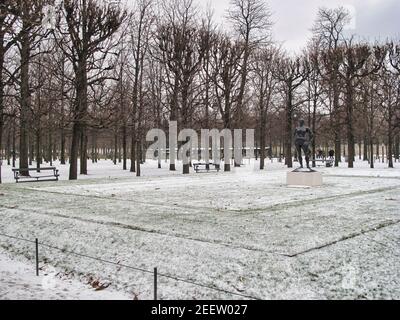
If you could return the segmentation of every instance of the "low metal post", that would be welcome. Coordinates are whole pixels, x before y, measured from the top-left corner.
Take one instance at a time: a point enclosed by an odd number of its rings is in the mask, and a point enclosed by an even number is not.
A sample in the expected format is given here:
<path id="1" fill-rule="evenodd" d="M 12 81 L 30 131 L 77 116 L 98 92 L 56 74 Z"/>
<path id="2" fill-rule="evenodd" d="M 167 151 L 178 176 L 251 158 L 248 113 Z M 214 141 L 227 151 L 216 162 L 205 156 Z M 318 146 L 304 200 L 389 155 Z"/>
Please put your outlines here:
<path id="1" fill-rule="evenodd" d="M 36 256 L 36 276 L 39 276 L 39 245 L 37 237 L 35 240 Z"/>
<path id="2" fill-rule="evenodd" d="M 157 268 L 154 268 L 154 300 L 157 300 Z"/>

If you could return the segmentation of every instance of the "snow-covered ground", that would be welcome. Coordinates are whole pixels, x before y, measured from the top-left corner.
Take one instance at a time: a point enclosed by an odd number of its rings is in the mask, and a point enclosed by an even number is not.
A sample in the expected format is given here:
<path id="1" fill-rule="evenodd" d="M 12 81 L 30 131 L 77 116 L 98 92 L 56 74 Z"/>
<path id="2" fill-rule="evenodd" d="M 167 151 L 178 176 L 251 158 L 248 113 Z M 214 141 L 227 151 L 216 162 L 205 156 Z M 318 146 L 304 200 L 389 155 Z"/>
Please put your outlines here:
<path id="1" fill-rule="evenodd" d="M 113 164 L 112 160 L 101 160 L 97 163 L 88 162 L 88 175 L 83 175 L 79 176 L 79 180 L 89 180 L 102 178 L 105 179 L 111 179 L 132 178 L 137 174 L 129 172 L 130 164 L 130 160 L 128 160 L 128 170 L 126 171 L 122 170 L 122 163 Z M 161 171 L 157 169 L 157 163 L 151 160 L 143 166 L 143 173 L 148 176 L 159 175 L 168 175 L 181 174 L 182 170 L 175 172 L 170 172 L 164 169 L 169 168 L 169 164 L 164 161 L 162 163 L 164 170 Z M 14 176 L 12 170 L 12 166 L 5 165 L 5 161 L 3 159 L 2 174 L 2 181 L 5 183 L 15 183 Z M 60 175 L 59 179 L 63 181 L 68 180 L 69 172 L 69 164 L 61 165 L 59 161 L 54 161 L 52 165 L 58 169 Z M 50 167 L 50 163 L 43 163 L 41 167 Z M 36 163 L 33 162 L 32 168 L 36 168 Z M 19 165 L 17 160 L 16 167 Z M 31 173 L 37 175 L 37 172 Z M 79 167 L 79 160 L 78 162 L 78 169 Z M 44 175 L 47 172 L 43 172 Z"/>
<path id="2" fill-rule="evenodd" d="M 58 274 L 54 268 L 46 266 L 41 271 L 39 276 L 36 276 L 34 268 L 31 264 L 18 261 L 1 251 L 0 252 L 0 299 L 13 300 L 79 300 L 124 300 L 129 298 L 121 293 L 105 290 L 97 290 L 89 285 L 85 285 L 81 282 L 70 278 L 64 275 Z"/>
<path id="3" fill-rule="evenodd" d="M 259 171 L 257 162 L 244 161 L 246 165 L 229 172 L 182 175 L 180 165 L 177 172 L 170 173 L 165 162 L 160 170 L 154 161 L 149 161 L 143 168 L 143 176 L 138 178 L 107 161 L 89 165 L 89 175 L 75 182 L 64 181 L 23 184 L 12 183 L 12 174 L 10 168 L 3 166 L 3 179 L 9 183 L 0 186 L 0 232 L 28 239 L 38 238 L 41 243 L 117 263 L 113 265 L 49 248 L 41 248 L 41 260 L 44 265 L 55 269 L 58 274 L 68 274 L 75 282 L 90 277 L 112 285 L 103 291 L 114 290 L 129 298 L 152 299 L 153 275 L 122 267 L 128 265 L 152 271 L 155 266 L 163 274 L 231 292 L 262 299 L 328 299 L 367 299 L 400 298 L 400 164 L 396 163 L 396 169 L 386 169 L 387 164 L 377 163 L 375 169 L 369 169 L 367 163 L 357 161 L 356 168 L 318 168 L 324 174 L 324 186 L 319 188 L 293 188 L 285 185 L 287 169 L 278 161 L 268 162 L 266 171 Z M 159 276 L 159 293 L 161 299 L 241 298 L 237 296 Z M 33 264 L 34 248 L 33 244 L 0 237 L 0 246 L 18 260 Z M 67 178 L 68 166 L 56 166 L 60 168 L 62 180 Z"/>

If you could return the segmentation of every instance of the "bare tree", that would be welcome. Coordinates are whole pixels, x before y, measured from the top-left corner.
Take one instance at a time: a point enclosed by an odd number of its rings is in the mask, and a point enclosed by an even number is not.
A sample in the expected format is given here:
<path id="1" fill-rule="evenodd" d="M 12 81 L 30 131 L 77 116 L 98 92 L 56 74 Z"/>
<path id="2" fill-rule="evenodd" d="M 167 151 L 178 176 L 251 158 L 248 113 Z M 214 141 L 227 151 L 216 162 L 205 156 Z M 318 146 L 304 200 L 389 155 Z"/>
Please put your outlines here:
<path id="1" fill-rule="evenodd" d="M 129 62 L 130 56 L 128 47 L 124 40 L 126 35 L 122 37 L 120 45 L 120 51 L 117 63 L 116 71 L 118 79 L 117 87 L 115 88 L 118 94 L 118 98 L 116 102 L 115 122 L 118 123 L 117 130 L 121 125 L 122 145 L 122 156 L 123 170 L 127 170 L 128 148 L 128 123 L 130 119 L 131 113 L 131 102 L 129 98 L 130 96 L 128 93 L 131 87 L 131 82 L 129 78 Z"/>
<path id="2" fill-rule="evenodd" d="M 145 57 L 148 52 L 151 33 L 151 27 L 154 20 L 154 16 L 152 10 L 152 6 L 153 0 L 140 0 L 137 4 L 135 12 L 131 17 L 132 27 L 130 33 L 132 54 L 134 63 L 132 75 L 133 90 L 132 93 L 132 132 L 131 155 L 131 172 L 137 171 L 136 172 L 137 177 L 141 175 L 141 168 L 140 170 L 141 159 L 142 127 L 142 121 L 143 107 L 140 103 L 140 99 L 142 94 L 141 89 L 141 80 L 143 76 L 144 69 Z"/>
<path id="3" fill-rule="evenodd" d="M 285 163 L 289 168 L 293 168 L 292 151 L 293 122 L 294 110 L 304 101 L 295 101 L 295 96 L 297 91 L 300 87 L 307 79 L 309 72 L 309 67 L 307 61 L 299 57 L 297 58 L 292 58 L 284 57 L 277 63 L 277 67 L 274 72 L 275 76 L 281 83 L 283 92 L 285 99 L 285 112 L 286 116 L 285 125 Z"/>
<path id="4" fill-rule="evenodd" d="M 217 105 L 223 125 L 224 129 L 233 129 L 233 122 L 234 106 L 237 102 L 240 83 L 240 61 L 243 51 L 243 46 L 236 42 L 231 41 L 226 35 L 220 34 L 218 40 L 214 42 L 212 52 L 212 57 L 210 61 L 211 65 L 211 77 L 214 86 Z M 230 171 L 230 163 L 231 159 L 224 158 L 224 171 Z"/>
<path id="5" fill-rule="evenodd" d="M 377 80 L 377 75 L 371 75 L 360 80 L 360 88 L 363 93 L 361 102 L 363 106 L 362 109 L 362 116 L 365 122 L 365 126 L 366 136 L 364 143 L 364 152 L 366 153 L 366 157 L 369 160 L 370 168 L 374 168 L 374 142 L 376 138 L 377 133 L 377 129 L 379 121 L 379 116 L 381 100 L 379 87 L 379 83 Z"/>
<path id="6" fill-rule="evenodd" d="M 195 17 L 198 11 L 192 0 L 184 0 L 180 1 L 171 1 L 165 6 L 163 11 L 167 19 L 161 23 L 157 31 L 159 49 L 161 50 L 162 60 L 166 67 L 167 71 L 166 75 L 170 93 L 170 121 L 178 121 L 178 126 L 183 127 L 189 126 L 193 115 L 193 100 L 189 98 L 194 95 L 194 92 L 197 88 L 196 78 L 200 72 L 207 45 L 208 34 L 196 25 L 196 21 Z M 183 169 L 184 174 L 189 173 L 189 168 L 190 164 L 184 164 Z M 175 163 L 171 156 L 170 170 L 175 170 Z M 170 150 L 172 156 L 174 151 Z"/>
<path id="7" fill-rule="evenodd" d="M 206 12 L 206 17 L 202 21 L 202 27 L 204 46 L 204 59 L 200 76 L 203 87 L 203 94 L 204 116 L 205 119 L 204 124 L 204 128 L 210 128 L 210 113 L 212 110 L 212 101 L 213 97 L 212 80 L 210 74 L 212 51 L 213 45 L 217 38 L 216 27 L 213 22 L 213 12 L 209 7 Z"/>
<path id="8" fill-rule="evenodd" d="M 260 128 L 259 130 L 260 150 L 260 169 L 263 170 L 265 165 L 266 151 L 267 117 L 271 108 L 273 95 L 278 83 L 274 77 L 273 71 L 278 60 L 279 54 L 279 50 L 271 46 L 259 50 L 254 53 L 251 70 L 252 77 L 251 77 L 254 90 L 256 110 L 258 111 Z"/>
<path id="9" fill-rule="evenodd" d="M 154 117 L 154 126 L 159 129 L 163 128 L 163 126 L 165 103 L 163 102 L 164 90 L 164 80 L 165 72 L 162 64 L 155 60 L 151 60 L 148 71 L 148 77 L 150 84 L 150 89 L 149 91 L 150 99 L 152 102 L 152 113 Z M 161 159 L 160 154 L 161 150 L 157 150 L 158 156 L 158 168 L 161 169 Z"/>
<path id="10" fill-rule="evenodd" d="M 397 94 L 397 101 L 395 104 L 395 108 L 393 116 L 394 117 L 393 122 L 393 129 L 396 134 L 395 135 L 394 143 L 395 145 L 394 151 L 396 160 L 399 160 L 400 148 L 400 93 L 398 90 Z M 400 77 L 400 44 L 392 42 L 388 46 L 390 66 L 393 68 L 389 71 L 394 74 L 397 79 Z M 397 83 L 397 87 L 399 91 L 400 90 L 398 82 Z"/>
<path id="11" fill-rule="evenodd" d="M 249 59 L 251 54 L 259 45 L 264 44 L 269 40 L 270 34 L 270 29 L 272 25 L 271 19 L 271 15 L 265 1 L 259 0 L 231 0 L 231 6 L 228 12 L 228 17 L 233 26 L 235 33 L 239 35 L 240 40 L 243 44 L 243 55 L 240 72 L 241 74 L 240 87 L 237 104 L 238 120 L 239 124 L 241 122 L 243 110 L 243 105 L 248 75 L 249 63 Z"/>
<path id="12" fill-rule="evenodd" d="M 15 3 L 12 1 L 2 1 L 0 4 L 0 152 L 2 149 L 3 134 L 4 124 L 4 103 L 6 80 L 3 72 L 5 65 L 5 58 L 8 51 L 16 44 L 17 39 L 18 38 L 14 37 L 10 39 L 7 35 L 11 34 L 17 19 Z M 1 171 L 2 162 L 0 158 L 0 185 L 2 182 Z"/>
<path id="13" fill-rule="evenodd" d="M 358 85 L 359 80 L 372 74 L 377 72 L 381 67 L 384 55 L 380 47 L 371 48 L 369 45 L 356 45 L 350 40 L 346 42 L 345 47 L 341 48 L 341 66 L 339 70 L 339 75 L 343 81 L 345 89 L 344 96 L 344 104 L 346 113 L 345 120 L 347 128 L 348 160 L 348 168 L 354 168 L 355 150 L 354 117 L 355 95 L 355 89 Z M 371 64 L 367 62 L 371 60 Z"/>
<path id="14" fill-rule="evenodd" d="M 46 37 L 46 33 L 42 32 L 43 9 L 47 2 L 46 0 L 30 0 L 26 1 L 10 2 L 13 4 L 8 6 L 17 18 L 16 20 L 17 26 L 12 29 L 10 36 L 15 43 L 19 54 L 20 60 L 13 70 L 6 70 L 6 73 L 10 78 L 14 86 L 18 87 L 18 92 L 15 96 L 19 103 L 20 108 L 19 113 L 19 165 L 21 169 L 25 169 L 29 167 L 29 163 L 32 159 L 32 155 L 29 162 L 29 135 L 31 108 L 31 96 L 32 90 L 30 80 L 30 66 L 32 58 L 35 56 L 35 49 L 44 37 Z M 29 171 L 22 171 L 21 175 L 29 176 Z M 32 154 L 34 148 L 30 148 Z"/>
<path id="15" fill-rule="evenodd" d="M 382 85 L 383 99 L 382 103 L 383 111 L 383 118 L 386 123 L 387 152 L 388 167 L 393 169 L 394 165 L 393 163 L 394 139 L 396 127 L 396 110 L 398 110 L 400 106 L 399 104 L 400 94 L 399 74 L 395 70 L 393 73 L 393 65 L 386 60 L 380 73 L 381 81 Z M 390 45 L 389 47 L 388 56 L 390 61 Z M 394 66 L 396 66 L 395 62 Z M 390 71 L 392 68 L 392 72 Z"/>
<path id="16" fill-rule="evenodd" d="M 341 127 L 340 106 L 340 80 L 339 75 L 340 59 L 339 48 L 343 42 L 343 37 L 344 30 L 350 19 L 350 14 L 345 8 L 341 7 L 333 9 L 320 8 L 313 30 L 314 36 L 323 49 L 322 58 L 326 72 L 326 76 L 331 90 L 332 108 L 331 117 L 332 115 L 334 141 L 335 147 L 335 167 L 339 165 L 341 154 L 341 140 L 340 131 Z"/>
<path id="17" fill-rule="evenodd" d="M 75 101 L 73 111 L 73 127 L 70 157 L 70 165 L 69 180 L 76 180 L 77 176 L 79 143 L 81 144 L 81 173 L 86 174 L 87 170 L 86 164 L 87 162 L 86 146 L 87 142 L 86 130 L 86 126 L 88 107 L 88 87 L 98 83 L 105 82 L 109 77 L 103 73 L 113 67 L 104 67 L 99 70 L 99 65 L 105 60 L 116 46 L 116 42 L 112 38 L 119 28 L 126 16 L 126 11 L 121 10 L 119 6 L 113 5 L 114 6 L 100 5 L 96 0 L 64 0 L 63 6 L 57 26 L 58 34 L 54 37 L 73 66 L 75 77 Z M 64 36 L 68 38 L 69 42 L 67 47 L 61 40 Z"/>
<path id="18" fill-rule="evenodd" d="M 311 128 L 314 135 L 311 145 L 312 152 L 313 158 L 312 166 L 316 168 L 316 163 L 315 159 L 316 155 L 316 143 L 319 133 L 317 129 L 317 114 L 322 94 L 326 91 L 323 80 L 323 69 L 321 68 L 321 64 L 322 60 L 318 42 L 313 41 L 310 44 L 307 51 L 305 53 L 306 58 L 308 61 L 309 71 L 309 75 L 307 79 L 307 85 L 308 109 L 308 124 Z"/>
<path id="19" fill-rule="evenodd" d="M 244 112 L 244 103 L 248 77 L 249 61 L 252 52 L 259 46 L 266 43 L 269 39 L 270 33 L 270 29 L 272 25 L 271 19 L 271 15 L 265 1 L 259 0 L 231 0 L 231 6 L 228 12 L 228 17 L 233 26 L 235 33 L 239 35 L 240 40 L 243 44 L 243 55 L 241 63 L 240 72 L 241 73 L 240 86 L 237 103 L 237 119 L 238 125 L 242 125 L 242 123 Z M 240 164 L 235 162 L 235 166 L 240 166 Z"/>

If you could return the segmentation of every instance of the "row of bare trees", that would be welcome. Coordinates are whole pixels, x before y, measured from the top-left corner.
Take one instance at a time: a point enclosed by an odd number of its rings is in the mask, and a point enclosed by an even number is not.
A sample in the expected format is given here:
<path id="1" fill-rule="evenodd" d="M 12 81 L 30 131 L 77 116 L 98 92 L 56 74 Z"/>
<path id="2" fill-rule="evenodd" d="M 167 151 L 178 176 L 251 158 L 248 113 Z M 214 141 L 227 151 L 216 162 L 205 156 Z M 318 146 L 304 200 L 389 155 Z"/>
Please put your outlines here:
<path id="1" fill-rule="evenodd" d="M 70 167 L 69 178 L 73 180 L 88 172 L 88 158 L 95 162 L 101 157 L 111 158 L 115 164 L 122 162 L 122 168 L 140 175 L 146 146 L 145 137 L 147 129 L 156 128 L 168 130 L 168 121 L 178 121 L 178 128 L 217 128 L 222 129 L 255 128 L 260 152 L 260 169 L 264 169 L 266 156 L 283 155 L 288 166 L 293 167 L 292 131 L 297 118 L 304 117 L 317 136 L 312 146 L 314 156 L 318 149 L 335 149 L 337 167 L 345 150 L 349 168 L 353 167 L 358 143 L 361 157 L 372 165 L 381 145 L 385 145 L 388 165 L 393 168 L 393 158 L 399 159 L 400 43 L 395 41 L 372 44 L 361 41 L 344 30 L 350 18 L 346 9 L 320 9 L 313 28 L 313 36 L 306 48 L 296 56 L 287 53 L 273 41 L 271 13 L 263 0 L 232 0 L 226 16 L 230 31 L 224 30 L 214 22 L 212 11 L 202 12 L 192 0 L 136 0 L 134 7 L 115 1 L 83 0 L 3 0 L 0 6 L 0 150 L 2 157 L 15 166 L 17 158 L 19 168 L 26 168 L 35 162 L 39 171 L 43 161 L 50 162 L 59 159 L 62 165 L 69 161 Z M 170 161 L 170 170 L 176 170 L 175 161 Z M 189 173 L 189 165 L 184 165 L 183 172 Z M 228 161 L 224 170 L 231 170 Z"/>

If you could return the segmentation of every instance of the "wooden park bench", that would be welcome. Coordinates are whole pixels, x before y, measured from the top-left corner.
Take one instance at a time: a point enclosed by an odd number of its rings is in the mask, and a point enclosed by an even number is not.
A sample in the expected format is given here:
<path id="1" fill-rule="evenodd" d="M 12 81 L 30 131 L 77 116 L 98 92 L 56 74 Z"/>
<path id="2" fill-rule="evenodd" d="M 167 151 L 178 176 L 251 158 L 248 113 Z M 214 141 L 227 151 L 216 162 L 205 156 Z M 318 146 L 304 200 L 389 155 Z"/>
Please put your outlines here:
<path id="1" fill-rule="evenodd" d="M 322 159 L 320 159 L 310 160 L 311 164 L 313 162 L 317 163 L 321 163 L 327 167 L 333 167 L 334 161 L 335 160 L 324 158 Z"/>
<path id="2" fill-rule="evenodd" d="M 316 166 L 320 166 L 318 167 L 324 166 L 329 167 L 333 167 L 334 163 L 334 160 L 332 159 L 324 158 L 322 159 L 316 159 L 314 160 L 310 159 L 310 164 L 311 166 L 314 161 L 316 164 Z M 295 158 L 294 162 L 298 162 L 297 158 L 296 160 Z M 316 163 L 321 163 L 321 165 L 319 165 Z"/>
<path id="3" fill-rule="evenodd" d="M 220 165 L 215 164 L 211 163 L 207 164 L 208 163 L 195 163 L 194 162 L 193 167 L 196 173 L 198 173 L 202 171 L 206 171 L 207 172 L 211 171 L 215 171 L 219 172 L 220 170 Z"/>
<path id="4" fill-rule="evenodd" d="M 22 168 L 14 169 L 12 169 L 16 183 L 23 182 L 29 182 L 50 181 L 58 181 L 59 179 L 59 171 L 57 168 L 53 167 L 44 167 L 39 169 L 37 168 L 20 169 Z M 29 173 L 34 171 L 40 173 L 44 171 L 48 174 L 40 175 L 41 174 L 33 175 Z M 26 172 L 30 174 L 27 176 L 21 174 Z"/>

